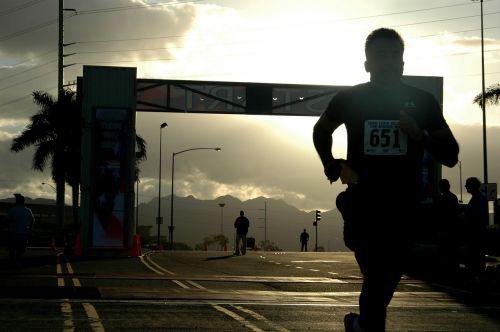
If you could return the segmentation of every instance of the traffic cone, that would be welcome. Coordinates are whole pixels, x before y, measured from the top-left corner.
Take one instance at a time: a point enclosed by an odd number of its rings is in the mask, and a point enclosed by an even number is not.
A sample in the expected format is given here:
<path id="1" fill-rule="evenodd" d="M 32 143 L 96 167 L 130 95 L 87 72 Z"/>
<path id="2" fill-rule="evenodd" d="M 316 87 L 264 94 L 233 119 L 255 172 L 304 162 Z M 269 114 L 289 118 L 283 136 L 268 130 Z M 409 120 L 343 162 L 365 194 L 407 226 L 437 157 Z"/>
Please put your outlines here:
<path id="1" fill-rule="evenodd" d="M 77 233 L 75 240 L 74 250 L 73 254 L 75 257 L 79 257 L 82 256 L 82 252 L 81 239 L 80 233 Z"/>
<path id="2" fill-rule="evenodd" d="M 57 248 L 55 244 L 55 238 L 53 235 L 51 238 L 51 241 L 49 245 L 49 248 L 54 251 L 57 251 Z"/>
<path id="3" fill-rule="evenodd" d="M 227 252 L 227 242 L 224 246 L 224 251 Z"/>
<path id="4" fill-rule="evenodd" d="M 142 256 L 141 244 L 140 239 L 140 235 L 136 234 L 135 236 L 134 234 L 132 253 L 131 251 L 131 256 L 134 257 L 138 257 Z"/>

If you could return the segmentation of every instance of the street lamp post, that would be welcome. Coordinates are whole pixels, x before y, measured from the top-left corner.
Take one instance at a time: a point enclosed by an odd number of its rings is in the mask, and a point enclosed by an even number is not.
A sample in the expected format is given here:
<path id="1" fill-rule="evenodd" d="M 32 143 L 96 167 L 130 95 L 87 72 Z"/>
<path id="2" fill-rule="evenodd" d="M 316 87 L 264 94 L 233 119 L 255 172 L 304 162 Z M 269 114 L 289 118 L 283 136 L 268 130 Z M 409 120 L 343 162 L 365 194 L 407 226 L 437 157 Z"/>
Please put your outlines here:
<path id="1" fill-rule="evenodd" d="M 173 217 L 174 215 L 173 213 L 174 209 L 174 203 L 173 199 L 174 195 L 174 180 L 175 160 L 175 156 L 182 153 L 195 150 L 210 150 L 219 151 L 222 149 L 218 147 L 214 148 L 204 147 L 200 147 L 198 148 L 193 148 L 184 150 L 177 152 L 172 153 L 172 159 L 171 182 L 171 194 L 170 215 L 169 238 L 170 246 L 170 250 L 173 250 L 173 241 L 174 221 Z"/>
<path id="2" fill-rule="evenodd" d="M 159 151 L 159 167 L 158 188 L 158 210 L 156 224 L 157 222 L 157 248 L 159 251 L 161 247 L 160 242 L 160 231 L 162 222 L 161 209 L 161 182 L 162 150 L 162 129 L 168 126 L 166 122 L 165 122 L 160 125 L 160 130 Z"/>
<path id="3" fill-rule="evenodd" d="M 43 185 L 46 185 L 52 188 L 53 191 L 57 193 L 57 192 L 56 188 L 52 185 L 48 183 L 44 182 L 40 183 Z"/>
<path id="4" fill-rule="evenodd" d="M 218 204 L 221 208 L 221 219 L 220 230 L 220 234 L 223 235 L 223 209 L 225 205 L 225 203 L 220 203 Z"/>
<path id="5" fill-rule="evenodd" d="M 483 0 L 480 0 L 481 6 L 481 52 L 482 74 L 482 104 L 483 126 L 483 153 L 484 159 L 483 163 L 484 169 L 484 183 L 488 183 L 488 177 L 487 154 L 487 150 L 486 127 L 486 117 L 485 94 L 485 74 L 484 51 L 484 39 L 483 16 Z"/>
<path id="6" fill-rule="evenodd" d="M 483 15 L 483 0 L 472 0 L 475 1 L 480 1 L 481 31 L 481 58 L 482 80 L 481 107 L 482 109 L 483 133 L 483 157 L 484 179 L 484 183 L 488 183 L 488 177 L 487 154 L 487 146 L 486 123 L 486 116 L 485 93 L 485 74 L 484 51 L 484 38 Z"/>

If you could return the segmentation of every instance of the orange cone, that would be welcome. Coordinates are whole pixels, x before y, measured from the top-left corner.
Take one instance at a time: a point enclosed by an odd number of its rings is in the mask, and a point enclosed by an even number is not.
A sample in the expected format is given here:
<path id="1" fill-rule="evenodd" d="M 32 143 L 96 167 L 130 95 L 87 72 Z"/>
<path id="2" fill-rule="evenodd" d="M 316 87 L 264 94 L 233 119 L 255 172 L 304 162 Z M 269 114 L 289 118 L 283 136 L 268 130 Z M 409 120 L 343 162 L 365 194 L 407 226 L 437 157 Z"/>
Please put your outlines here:
<path id="1" fill-rule="evenodd" d="M 224 251 L 227 252 L 227 242 L 224 246 Z"/>
<path id="2" fill-rule="evenodd" d="M 54 251 L 57 251 L 57 248 L 55 244 L 55 238 L 53 235 L 51 238 L 51 242 L 49 246 L 50 249 Z"/>
<path id="3" fill-rule="evenodd" d="M 131 251 L 131 256 L 134 257 L 138 257 L 142 256 L 141 244 L 140 239 L 140 235 L 136 234 L 135 236 L 134 234 L 132 253 Z"/>
<path id="4" fill-rule="evenodd" d="M 74 253 L 73 253 L 75 257 L 79 257 L 82 256 L 82 252 L 81 239 L 80 233 L 77 233 L 75 240 L 74 251 Z"/>

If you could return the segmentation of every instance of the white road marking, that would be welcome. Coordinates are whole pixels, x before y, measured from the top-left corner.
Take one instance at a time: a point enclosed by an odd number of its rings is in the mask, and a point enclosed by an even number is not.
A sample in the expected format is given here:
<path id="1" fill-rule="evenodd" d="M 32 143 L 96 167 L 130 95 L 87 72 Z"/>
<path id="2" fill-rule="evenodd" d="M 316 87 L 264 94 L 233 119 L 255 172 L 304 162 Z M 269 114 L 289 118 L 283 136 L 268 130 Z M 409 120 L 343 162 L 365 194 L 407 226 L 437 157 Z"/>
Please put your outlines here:
<path id="1" fill-rule="evenodd" d="M 224 308 L 219 305 L 211 303 L 212 307 L 236 320 L 241 323 L 248 328 L 256 332 L 265 332 L 244 318 L 233 312 Z M 141 261 L 144 265 L 157 274 L 164 275 L 163 271 L 164 271 L 172 275 L 176 274 L 164 268 L 157 264 L 149 257 L 151 255 L 145 255 L 146 259 L 140 256 Z M 262 321 L 271 326 L 275 329 L 282 332 L 289 332 L 289 331 L 274 323 L 270 321 L 263 316 L 252 311 L 239 306 L 236 308 L 241 311 L 245 312 L 258 320 Z M 210 292 L 214 292 L 216 291 L 207 288 L 191 280 L 185 280 L 185 282 L 199 289 L 204 290 Z M 170 281 L 175 283 L 181 287 L 185 289 L 190 289 L 190 287 L 182 282 L 174 279 Z M 233 292 L 238 293 L 238 290 Z"/>
<path id="2" fill-rule="evenodd" d="M 265 322 L 265 323 L 278 331 L 283 332 L 290 332 L 290 331 L 283 327 L 269 320 L 263 316 L 249 309 L 236 305 L 230 305 L 233 307 L 239 310 L 248 314 L 254 318 L 261 321 Z"/>
<path id="3" fill-rule="evenodd" d="M 186 280 L 186 282 L 190 284 L 199 289 L 205 290 L 209 290 L 208 289 L 201 285 L 195 282 L 190 280 Z"/>
<path id="4" fill-rule="evenodd" d="M 165 275 L 165 273 L 167 273 L 171 275 L 175 275 L 176 274 L 162 267 L 155 262 L 151 259 L 149 254 L 144 255 L 139 257 L 142 263 L 148 268 L 154 272 L 160 275 Z M 181 287 L 185 289 L 191 288 L 187 285 L 178 280 L 170 280 Z"/>
<path id="5" fill-rule="evenodd" d="M 69 299 L 64 299 L 65 302 L 61 302 L 60 305 L 61 311 L 63 315 L 63 332 L 71 332 L 75 331 L 73 319 L 73 316 L 71 304 L 69 303 Z"/>
<path id="6" fill-rule="evenodd" d="M 239 315 L 229 310 L 228 310 L 221 306 L 216 304 L 212 304 L 212 308 L 213 307 L 219 311 L 229 316 L 242 324 L 253 331 L 258 332 L 265 332 L 259 328 Z"/>
<path id="7" fill-rule="evenodd" d="M 175 283 L 181 287 L 185 289 L 190 289 L 190 287 L 181 282 L 177 280 L 170 280 Z"/>
<path id="8" fill-rule="evenodd" d="M 158 270 L 153 267 L 147 262 L 145 260 L 143 256 L 139 256 L 139 257 L 141 261 L 147 268 L 156 273 L 160 275 L 165 275 L 162 271 Z"/>
<path id="9" fill-rule="evenodd" d="M 334 260 L 299 260 L 295 261 L 290 261 L 293 263 L 340 263 L 340 261 Z"/>
<path id="10" fill-rule="evenodd" d="M 308 269 L 311 271 L 316 272 L 320 272 L 320 270 L 314 269 Z"/>
<path id="11" fill-rule="evenodd" d="M 148 256 L 146 258 L 148 262 L 156 268 L 171 275 L 175 275 L 176 274 L 166 269 L 159 265 L 151 259 L 150 255 L 146 255 Z"/>
<path id="12" fill-rule="evenodd" d="M 92 331 L 95 332 L 103 332 L 105 331 L 104 327 L 101 322 L 100 318 L 96 310 L 92 304 L 88 303 L 82 303 L 83 306 L 87 316 L 89 319 Z"/>
<path id="13" fill-rule="evenodd" d="M 57 275 L 63 274 L 62 273 L 62 267 L 60 263 L 60 256 L 63 254 L 61 253 L 57 253 L 56 258 L 56 271 Z M 64 287 L 65 285 L 65 283 L 64 278 L 60 278 L 58 277 L 57 279 L 58 287 Z"/>
<path id="14" fill-rule="evenodd" d="M 69 274 L 74 274 L 74 270 L 73 270 L 71 265 L 70 264 L 68 260 L 66 263 L 66 266 Z M 72 278 L 72 281 L 75 287 L 81 287 L 81 284 L 78 278 Z"/>

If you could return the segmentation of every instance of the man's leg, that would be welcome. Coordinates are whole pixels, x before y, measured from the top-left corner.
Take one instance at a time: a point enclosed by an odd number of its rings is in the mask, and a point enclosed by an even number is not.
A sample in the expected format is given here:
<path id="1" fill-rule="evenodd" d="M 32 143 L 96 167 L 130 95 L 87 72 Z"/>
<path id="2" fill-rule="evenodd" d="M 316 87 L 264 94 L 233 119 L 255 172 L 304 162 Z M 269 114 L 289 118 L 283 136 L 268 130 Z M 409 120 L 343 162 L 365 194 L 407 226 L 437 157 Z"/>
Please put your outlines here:
<path id="1" fill-rule="evenodd" d="M 359 300 L 360 314 L 360 326 L 367 331 L 385 331 L 385 326 L 387 307 L 391 300 L 402 275 L 397 255 L 392 255 L 384 251 L 379 251 L 367 250 L 354 253 L 363 275 L 363 284 Z"/>
<path id="2" fill-rule="evenodd" d="M 241 250 L 243 255 L 247 254 L 246 253 L 247 241 L 246 234 L 244 234 L 242 235 L 242 239 Z"/>
<path id="3" fill-rule="evenodd" d="M 237 255 L 241 254 L 240 253 L 240 245 L 241 235 L 239 234 L 236 235 L 235 253 Z"/>

